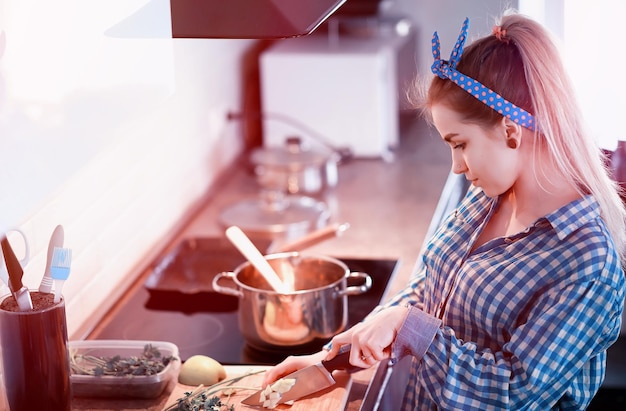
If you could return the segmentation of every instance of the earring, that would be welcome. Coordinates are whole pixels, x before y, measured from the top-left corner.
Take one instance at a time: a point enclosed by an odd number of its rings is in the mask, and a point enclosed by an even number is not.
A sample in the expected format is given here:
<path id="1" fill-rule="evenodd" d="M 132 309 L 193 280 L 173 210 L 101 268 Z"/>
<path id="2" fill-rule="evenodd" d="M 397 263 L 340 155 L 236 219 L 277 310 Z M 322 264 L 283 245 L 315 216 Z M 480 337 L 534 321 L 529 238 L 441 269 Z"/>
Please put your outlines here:
<path id="1" fill-rule="evenodd" d="M 508 138 L 507 141 L 507 146 L 512 149 L 516 149 L 518 145 L 517 141 L 516 140 L 512 138 Z"/>

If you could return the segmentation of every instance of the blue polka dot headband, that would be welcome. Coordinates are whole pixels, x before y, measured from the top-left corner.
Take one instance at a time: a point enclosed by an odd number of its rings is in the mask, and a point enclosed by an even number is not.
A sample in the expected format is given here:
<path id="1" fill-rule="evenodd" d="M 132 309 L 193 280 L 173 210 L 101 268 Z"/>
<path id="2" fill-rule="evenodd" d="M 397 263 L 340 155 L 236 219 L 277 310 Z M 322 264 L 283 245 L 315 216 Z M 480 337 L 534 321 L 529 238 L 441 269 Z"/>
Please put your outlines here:
<path id="1" fill-rule="evenodd" d="M 434 32 L 432 42 L 432 51 L 434 59 L 434 63 L 431 67 L 432 72 L 441 78 L 450 80 L 480 101 L 500 114 L 510 119 L 516 123 L 532 131 L 536 131 L 536 122 L 534 116 L 523 109 L 506 100 L 501 96 L 477 81 L 457 71 L 456 67 L 461 57 L 467 36 L 470 19 L 466 18 L 458 38 L 451 54 L 449 61 L 441 60 L 440 55 L 440 44 L 437 32 Z"/>

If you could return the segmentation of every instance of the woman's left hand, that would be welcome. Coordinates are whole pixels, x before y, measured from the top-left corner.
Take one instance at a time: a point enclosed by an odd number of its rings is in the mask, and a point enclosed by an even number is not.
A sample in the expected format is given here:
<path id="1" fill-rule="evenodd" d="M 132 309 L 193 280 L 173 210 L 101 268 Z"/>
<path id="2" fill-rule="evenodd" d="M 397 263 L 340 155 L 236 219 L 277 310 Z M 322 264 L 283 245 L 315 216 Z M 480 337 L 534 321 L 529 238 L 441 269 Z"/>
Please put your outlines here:
<path id="1" fill-rule="evenodd" d="M 357 324 L 348 330 L 335 336 L 331 341 L 332 345 L 331 349 L 326 357 L 327 360 L 333 358 L 338 352 L 341 347 L 346 344 L 351 344 L 350 363 L 358 367 L 367 368 L 382 360 L 390 358 L 391 354 L 391 346 L 395 339 L 398 331 L 404 322 L 408 313 L 408 308 L 401 306 L 394 306 L 385 309 L 377 313 L 363 322 Z"/>

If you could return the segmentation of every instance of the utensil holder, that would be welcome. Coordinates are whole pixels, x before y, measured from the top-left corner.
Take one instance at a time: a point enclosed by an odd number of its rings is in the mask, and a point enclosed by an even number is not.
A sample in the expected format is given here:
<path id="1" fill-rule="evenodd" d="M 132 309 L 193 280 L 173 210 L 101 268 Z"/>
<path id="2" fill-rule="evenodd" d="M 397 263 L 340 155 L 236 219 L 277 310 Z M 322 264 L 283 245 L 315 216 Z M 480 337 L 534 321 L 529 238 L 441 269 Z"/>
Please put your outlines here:
<path id="1" fill-rule="evenodd" d="M 52 294 L 44 294 L 32 290 L 33 302 L 41 298 L 50 300 L 50 304 L 40 308 L 36 305 L 33 311 L 9 311 L 8 304 L 15 300 L 11 294 L 0 301 L 0 340 L 2 355 L 2 367 L 7 403 L 10 411 L 30 411 L 34 410 L 71 411 L 71 395 L 70 372 L 67 328 L 64 299 L 54 305 Z"/>

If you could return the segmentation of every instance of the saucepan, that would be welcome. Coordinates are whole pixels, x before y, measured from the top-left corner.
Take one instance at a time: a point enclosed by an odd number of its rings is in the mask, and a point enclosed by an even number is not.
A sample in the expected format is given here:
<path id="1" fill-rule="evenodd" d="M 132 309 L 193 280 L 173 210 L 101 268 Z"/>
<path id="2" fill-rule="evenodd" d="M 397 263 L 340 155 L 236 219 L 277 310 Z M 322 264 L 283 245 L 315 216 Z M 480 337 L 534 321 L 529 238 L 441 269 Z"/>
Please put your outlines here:
<path id="1" fill-rule="evenodd" d="M 258 349 L 264 350 L 297 346 L 309 343 L 317 339 L 328 339 L 345 329 L 348 317 L 347 296 L 363 294 L 371 288 L 372 280 L 369 274 L 360 272 L 351 272 L 342 261 L 328 256 L 308 255 L 297 252 L 269 254 L 265 258 L 284 283 L 288 284 L 289 292 L 281 293 L 275 292 L 261 274 L 248 262 L 241 264 L 232 272 L 223 272 L 214 277 L 212 286 L 216 292 L 236 296 L 240 299 L 238 318 L 240 331 L 248 344 Z"/>
<path id="2" fill-rule="evenodd" d="M 286 147 L 268 147 L 255 149 L 251 155 L 251 160 L 254 165 L 258 183 L 266 190 L 278 190 L 290 194 L 316 194 L 336 186 L 338 181 L 338 164 L 341 158 L 337 152 L 326 150 L 315 150 L 304 146 L 300 138 L 296 137 L 289 137 L 286 141 Z"/>

